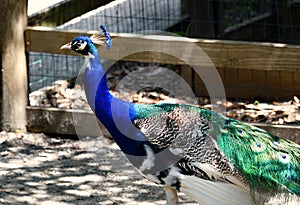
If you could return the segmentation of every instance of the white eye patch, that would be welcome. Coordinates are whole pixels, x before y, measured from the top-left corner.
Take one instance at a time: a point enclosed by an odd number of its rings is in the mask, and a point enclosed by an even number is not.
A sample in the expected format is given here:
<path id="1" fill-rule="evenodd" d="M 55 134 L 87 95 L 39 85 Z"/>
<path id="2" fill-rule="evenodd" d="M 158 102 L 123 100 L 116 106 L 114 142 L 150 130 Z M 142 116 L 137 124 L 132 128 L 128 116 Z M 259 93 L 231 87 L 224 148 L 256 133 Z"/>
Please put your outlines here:
<path id="1" fill-rule="evenodd" d="M 72 47 L 76 48 L 75 49 L 75 51 L 82 50 L 84 50 L 85 46 L 86 48 L 87 42 L 85 41 L 77 41 L 73 43 Z"/>

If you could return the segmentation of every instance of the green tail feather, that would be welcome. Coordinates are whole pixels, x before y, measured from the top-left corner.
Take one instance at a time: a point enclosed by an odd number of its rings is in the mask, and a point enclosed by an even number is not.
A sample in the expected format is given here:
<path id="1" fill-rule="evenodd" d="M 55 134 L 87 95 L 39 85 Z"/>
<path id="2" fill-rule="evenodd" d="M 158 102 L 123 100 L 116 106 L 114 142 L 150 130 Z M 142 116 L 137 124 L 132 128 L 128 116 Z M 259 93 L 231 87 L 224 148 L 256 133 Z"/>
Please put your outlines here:
<path id="1" fill-rule="evenodd" d="M 238 168 L 243 173 L 248 177 L 251 189 L 265 192 L 280 191 L 288 191 L 300 195 L 300 146 L 297 144 L 287 140 L 276 137 L 259 128 L 230 119 L 226 119 L 220 135 L 218 138 L 218 145 L 224 153 Z"/>

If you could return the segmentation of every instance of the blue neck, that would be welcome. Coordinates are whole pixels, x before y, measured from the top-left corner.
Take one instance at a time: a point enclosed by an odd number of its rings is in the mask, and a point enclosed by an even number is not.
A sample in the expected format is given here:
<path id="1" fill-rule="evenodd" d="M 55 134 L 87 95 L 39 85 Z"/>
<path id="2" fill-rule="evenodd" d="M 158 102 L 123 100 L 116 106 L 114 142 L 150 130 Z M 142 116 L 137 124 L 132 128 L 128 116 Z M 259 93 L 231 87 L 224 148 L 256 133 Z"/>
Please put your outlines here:
<path id="1" fill-rule="evenodd" d="M 131 124 L 136 115 L 134 109 L 133 104 L 116 98 L 110 94 L 107 84 L 105 72 L 103 67 L 101 64 L 96 48 L 94 48 L 91 53 L 94 56 L 89 58 L 89 65 L 85 71 L 84 85 L 87 98 L 89 104 L 91 108 L 94 112 L 99 120 L 100 120 L 110 133 L 122 151 L 126 154 L 137 156 L 144 155 L 143 146 L 145 137 L 139 132 L 140 131 Z"/>

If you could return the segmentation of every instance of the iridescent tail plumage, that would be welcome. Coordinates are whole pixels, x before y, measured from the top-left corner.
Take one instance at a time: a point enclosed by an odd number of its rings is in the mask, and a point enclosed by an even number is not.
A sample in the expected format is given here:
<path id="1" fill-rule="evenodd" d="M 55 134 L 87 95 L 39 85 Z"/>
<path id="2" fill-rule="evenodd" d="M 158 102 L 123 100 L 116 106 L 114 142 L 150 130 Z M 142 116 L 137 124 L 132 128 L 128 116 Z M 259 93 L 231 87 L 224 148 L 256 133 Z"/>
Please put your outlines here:
<path id="1" fill-rule="evenodd" d="M 221 135 L 218 139 L 218 145 L 225 155 L 230 158 L 233 163 L 237 166 L 239 170 L 247 176 L 252 190 L 256 190 L 264 192 L 267 191 L 278 191 L 289 192 L 300 195 L 300 145 L 285 139 L 274 136 L 263 130 L 253 126 L 227 118 Z"/>

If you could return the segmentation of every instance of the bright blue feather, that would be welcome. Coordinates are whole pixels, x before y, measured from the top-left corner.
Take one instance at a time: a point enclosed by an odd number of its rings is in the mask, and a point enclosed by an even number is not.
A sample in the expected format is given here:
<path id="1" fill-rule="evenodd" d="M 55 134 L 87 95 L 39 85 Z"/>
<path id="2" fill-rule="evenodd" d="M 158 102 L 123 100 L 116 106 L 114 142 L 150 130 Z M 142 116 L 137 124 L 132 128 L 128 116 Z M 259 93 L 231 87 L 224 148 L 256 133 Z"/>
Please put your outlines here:
<path id="1" fill-rule="evenodd" d="M 108 48 L 109 50 L 112 45 L 112 41 L 109 33 L 104 25 L 100 25 L 100 27 L 102 30 L 106 38 L 107 49 Z"/>
<path id="2" fill-rule="evenodd" d="M 143 147 L 143 145 L 145 142 L 145 138 L 141 132 L 137 128 L 133 127 L 129 127 L 128 124 L 132 124 L 133 119 L 136 116 L 135 111 L 133 108 L 133 104 L 126 102 L 116 98 L 110 94 L 108 88 L 104 69 L 100 61 L 97 49 L 93 43 L 88 37 L 84 36 L 78 36 L 72 42 L 84 40 L 88 43 L 89 50 L 87 51 L 94 57 L 89 57 L 89 64 L 87 69 L 85 69 L 84 86 L 87 99 L 91 108 L 95 113 L 97 117 L 104 125 L 115 139 L 115 140 L 125 154 L 136 156 L 144 156 L 145 154 Z M 109 33 L 106 30 L 104 26 L 103 30 L 107 38 L 108 46 L 112 45 L 109 42 L 111 41 Z"/>

